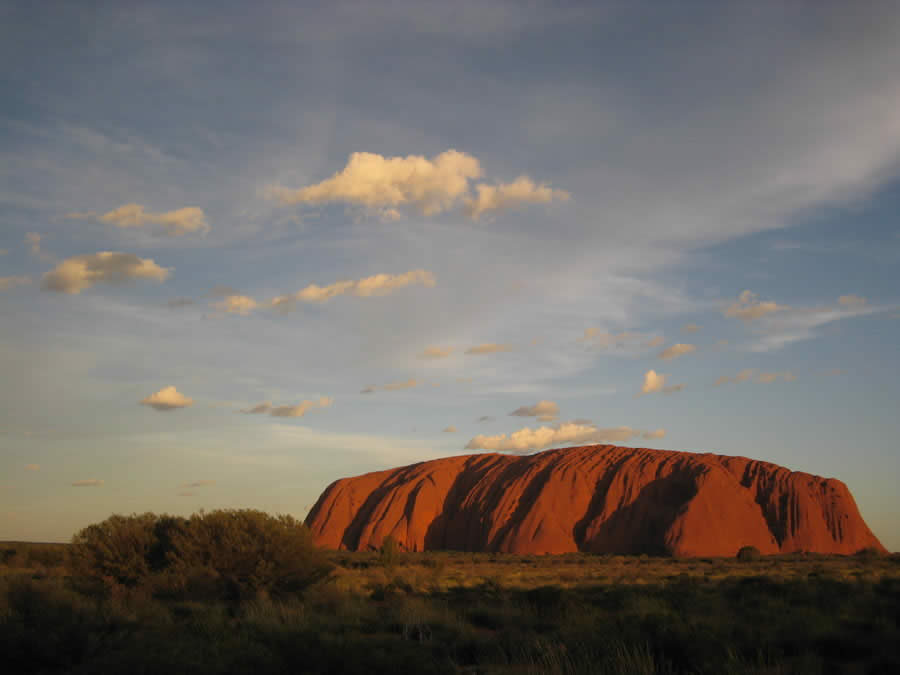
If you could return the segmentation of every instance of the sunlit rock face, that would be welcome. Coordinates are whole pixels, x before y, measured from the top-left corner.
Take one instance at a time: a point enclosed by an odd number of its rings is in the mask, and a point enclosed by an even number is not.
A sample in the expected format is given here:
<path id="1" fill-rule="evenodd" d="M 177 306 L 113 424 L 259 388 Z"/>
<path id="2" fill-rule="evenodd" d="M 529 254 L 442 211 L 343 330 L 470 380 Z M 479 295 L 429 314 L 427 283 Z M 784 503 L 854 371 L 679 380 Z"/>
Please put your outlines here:
<path id="1" fill-rule="evenodd" d="M 305 520 L 319 546 L 336 549 L 367 550 L 379 547 L 389 534 L 408 551 L 453 550 L 535 554 L 575 552 L 668 554 L 678 556 L 733 556 L 742 546 L 753 545 L 765 554 L 803 551 L 825 553 L 851 554 L 868 547 L 885 550 L 864 522 L 852 496 L 844 483 L 741 457 L 598 445 L 554 450 L 524 456 L 477 454 L 446 458 L 339 480 L 326 488 Z"/>

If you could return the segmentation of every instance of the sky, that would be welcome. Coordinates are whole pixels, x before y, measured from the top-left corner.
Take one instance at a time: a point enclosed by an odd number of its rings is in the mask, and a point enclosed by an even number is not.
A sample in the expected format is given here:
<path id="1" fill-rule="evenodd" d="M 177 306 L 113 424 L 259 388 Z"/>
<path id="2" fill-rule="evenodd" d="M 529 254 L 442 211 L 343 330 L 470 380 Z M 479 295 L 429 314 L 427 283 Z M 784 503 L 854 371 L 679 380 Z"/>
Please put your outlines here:
<path id="1" fill-rule="evenodd" d="M 604 443 L 746 456 L 846 482 L 871 528 L 890 550 L 900 550 L 900 216 L 900 7 L 892 3 L 393 2 L 0 2 L 0 493 L 0 539 L 59 541 L 114 512 L 190 513 L 203 508 L 254 508 L 303 517 L 327 484 L 340 477 L 468 452 L 528 453 L 565 445 Z"/>

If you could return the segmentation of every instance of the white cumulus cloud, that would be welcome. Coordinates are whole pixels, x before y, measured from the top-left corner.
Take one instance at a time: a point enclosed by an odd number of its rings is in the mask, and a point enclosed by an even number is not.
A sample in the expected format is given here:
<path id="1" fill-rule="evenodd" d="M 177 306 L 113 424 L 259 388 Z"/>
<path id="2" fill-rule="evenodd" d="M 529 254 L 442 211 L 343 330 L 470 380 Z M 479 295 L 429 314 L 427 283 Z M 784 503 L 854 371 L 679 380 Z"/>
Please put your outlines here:
<path id="1" fill-rule="evenodd" d="M 140 404 L 151 407 L 155 410 L 162 412 L 166 412 L 191 406 L 193 404 L 193 400 L 177 391 L 176 386 L 167 386 L 140 401 Z"/>
<path id="2" fill-rule="evenodd" d="M 574 422 L 566 422 L 552 426 L 543 426 L 536 429 L 524 428 L 509 435 L 503 434 L 493 436 L 477 435 L 466 444 L 465 449 L 480 449 L 500 451 L 525 452 L 537 450 L 559 445 L 616 442 L 625 442 L 644 433 L 626 426 L 611 428 L 599 428 L 594 425 Z"/>

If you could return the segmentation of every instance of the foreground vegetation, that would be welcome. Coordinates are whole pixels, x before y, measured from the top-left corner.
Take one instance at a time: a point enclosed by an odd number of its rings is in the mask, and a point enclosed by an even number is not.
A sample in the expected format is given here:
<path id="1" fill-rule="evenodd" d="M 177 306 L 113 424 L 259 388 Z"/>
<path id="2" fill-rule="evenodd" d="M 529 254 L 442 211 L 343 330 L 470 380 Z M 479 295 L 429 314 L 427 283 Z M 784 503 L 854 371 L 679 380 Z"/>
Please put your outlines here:
<path id="1" fill-rule="evenodd" d="M 0 544 L 0 656 L 8 673 L 244 673 L 765 673 L 900 672 L 900 558 L 869 555 L 851 557 L 798 555 L 743 561 L 735 559 L 675 559 L 575 554 L 563 556 L 514 556 L 456 553 L 405 554 L 391 548 L 371 553 L 317 553 L 298 522 L 235 510 L 170 520 L 148 515 L 111 520 L 78 534 L 73 545 Z M 291 583 L 280 583 L 285 571 Z"/>

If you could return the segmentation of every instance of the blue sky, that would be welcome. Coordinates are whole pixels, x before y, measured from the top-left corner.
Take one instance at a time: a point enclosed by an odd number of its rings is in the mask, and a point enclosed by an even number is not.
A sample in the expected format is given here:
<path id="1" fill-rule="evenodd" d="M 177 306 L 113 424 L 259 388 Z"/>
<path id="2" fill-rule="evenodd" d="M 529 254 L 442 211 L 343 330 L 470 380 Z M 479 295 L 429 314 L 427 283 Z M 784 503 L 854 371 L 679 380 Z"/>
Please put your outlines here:
<path id="1" fill-rule="evenodd" d="M 545 3 L 478 2 L 180 3 L 0 3 L 0 375 L 0 539 L 66 540 L 79 528 L 115 512 L 251 507 L 303 516 L 325 486 L 337 477 L 480 449 L 528 452 L 569 443 L 599 442 L 744 455 L 846 481 L 882 543 L 899 550 L 900 312 L 900 11 L 886 3 L 676 3 Z"/>

